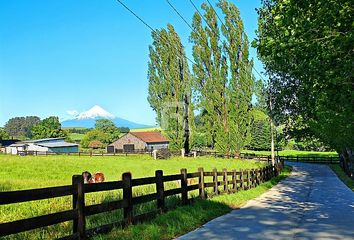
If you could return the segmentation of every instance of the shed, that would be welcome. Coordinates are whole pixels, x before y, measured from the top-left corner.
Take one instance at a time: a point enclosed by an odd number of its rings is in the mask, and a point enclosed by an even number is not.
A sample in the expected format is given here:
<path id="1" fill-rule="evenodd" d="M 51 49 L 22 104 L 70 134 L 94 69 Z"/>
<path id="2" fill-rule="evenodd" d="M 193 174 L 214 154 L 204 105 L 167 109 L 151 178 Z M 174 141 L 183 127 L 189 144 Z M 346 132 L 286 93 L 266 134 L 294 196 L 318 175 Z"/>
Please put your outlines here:
<path id="1" fill-rule="evenodd" d="M 32 140 L 28 140 L 9 145 L 11 146 L 6 147 L 6 153 L 17 154 L 19 150 L 20 151 L 35 152 L 43 152 L 64 153 L 77 153 L 78 151 L 78 144 L 70 143 L 65 142 L 65 138 L 46 138 L 44 139 Z"/>
<path id="2" fill-rule="evenodd" d="M 126 152 L 138 150 L 143 151 L 150 151 L 158 149 L 163 149 L 168 148 L 169 144 L 169 140 L 165 137 L 159 132 L 129 132 L 114 142 L 107 146 L 107 153 L 119 152 L 123 152 L 122 151 Z"/>
<path id="3" fill-rule="evenodd" d="M 10 146 L 10 145 L 20 141 L 21 140 L 15 139 L 11 139 L 7 140 L 0 140 L 0 152 L 6 152 L 6 147 Z"/>

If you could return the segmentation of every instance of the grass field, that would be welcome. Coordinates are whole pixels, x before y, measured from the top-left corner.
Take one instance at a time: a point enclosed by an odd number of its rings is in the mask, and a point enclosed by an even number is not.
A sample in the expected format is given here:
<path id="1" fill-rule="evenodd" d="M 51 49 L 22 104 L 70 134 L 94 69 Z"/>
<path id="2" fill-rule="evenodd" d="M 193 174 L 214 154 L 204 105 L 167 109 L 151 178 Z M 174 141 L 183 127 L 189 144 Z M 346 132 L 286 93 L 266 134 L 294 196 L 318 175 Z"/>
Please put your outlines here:
<path id="1" fill-rule="evenodd" d="M 69 134 L 68 135 L 68 136 L 71 140 L 76 141 L 81 141 L 84 136 L 84 134 L 76 133 L 71 133 Z"/>
<path id="2" fill-rule="evenodd" d="M 159 131 L 162 129 L 159 127 L 149 127 L 147 128 L 142 128 L 130 129 L 131 132 L 142 132 L 155 131 Z"/>
<path id="3" fill-rule="evenodd" d="M 0 191 L 5 191 L 71 184 L 71 177 L 75 174 L 79 174 L 86 170 L 92 172 L 100 171 L 104 173 L 107 181 L 120 180 L 122 172 L 131 171 L 134 178 L 149 176 L 154 176 L 155 170 L 160 169 L 164 171 L 164 174 L 172 174 L 179 173 L 181 168 L 187 168 L 189 172 L 196 172 L 198 167 L 203 167 L 207 171 L 215 167 L 221 170 L 222 168 L 233 169 L 240 169 L 255 168 L 264 164 L 251 161 L 246 161 L 231 159 L 216 159 L 212 157 L 190 158 L 180 158 L 176 157 L 169 160 L 154 160 L 148 155 L 138 155 L 109 157 L 47 156 L 22 156 L 0 155 Z M 48 200 L 43 200 L 17 204 L 13 204 L 0 206 L 0 222 L 7 222 L 16 220 L 71 209 L 71 197 L 62 197 Z M 64 236 L 71 233 L 71 222 L 67 222 L 49 227 L 40 231 L 36 230 L 14 235 L 4 239 L 50 239 Z M 88 228 L 116 221 L 122 218 L 122 211 L 118 210 L 110 213 L 100 214 L 92 216 L 87 219 Z M 121 196 L 121 190 L 87 194 L 85 201 L 87 205 L 101 203 L 99 202 L 115 200 Z M 136 213 L 149 211 L 155 207 L 154 203 L 138 205 L 135 209 Z M 145 194 L 154 191 L 154 186 L 149 186 L 144 188 L 138 188 L 134 189 L 134 194 Z M 170 198 L 166 201 L 170 204 L 176 202 L 175 198 Z"/>

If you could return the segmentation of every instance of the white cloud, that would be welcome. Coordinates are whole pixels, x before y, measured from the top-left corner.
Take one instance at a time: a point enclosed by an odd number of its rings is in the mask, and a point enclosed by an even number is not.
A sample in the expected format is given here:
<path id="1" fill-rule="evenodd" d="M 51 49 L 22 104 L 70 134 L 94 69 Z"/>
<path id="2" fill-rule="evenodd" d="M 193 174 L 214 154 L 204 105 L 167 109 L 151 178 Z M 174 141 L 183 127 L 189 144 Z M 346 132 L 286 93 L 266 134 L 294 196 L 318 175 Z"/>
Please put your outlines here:
<path id="1" fill-rule="evenodd" d="M 65 112 L 69 115 L 74 116 L 76 116 L 80 113 L 76 110 L 68 110 Z"/>

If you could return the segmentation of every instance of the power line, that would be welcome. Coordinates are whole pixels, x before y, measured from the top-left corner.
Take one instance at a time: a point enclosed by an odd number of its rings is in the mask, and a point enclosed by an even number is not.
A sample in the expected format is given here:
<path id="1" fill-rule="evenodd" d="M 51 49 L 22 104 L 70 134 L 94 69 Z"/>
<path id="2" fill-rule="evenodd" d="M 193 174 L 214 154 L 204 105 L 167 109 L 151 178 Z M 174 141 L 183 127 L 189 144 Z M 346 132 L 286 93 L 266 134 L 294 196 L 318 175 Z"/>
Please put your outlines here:
<path id="1" fill-rule="evenodd" d="M 215 13 L 222 25 L 226 28 L 226 26 L 223 22 L 221 18 L 220 18 L 218 14 L 212 5 L 209 0 L 207 0 L 208 3 Z M 262 76 L 253 65 L 252 68 L 259 76 L 263 81 L 264 83 L 265 81 Z M 247 35 L 243 29 L 242 33 L 243 31 L 243 34 Z"/>
<path id="2" fill-rule="evenodd" d="M 222 23 L 222 20 L 219 16 L 215 10 L 212 6 L 209 0 L 207 0 L 208 3 L 212 8 L 220 22 Z"/>
<path id="3" fill-rule="evenodd" d="M 152 25 L 150 25 L 140 17 L 132 10 L 125 4 L 120 0 L 117 0 L 118 4 L 119 3 L 128 11 L 134 16 L 142 23 L 153 32 L 155 32 L 157 31 L 150 26 Z M 174 47 L 174 45 L 170 44 L 168 39 L 163 37 L 163 35 L 160 35 L 161 38 L 165 38 L 163 39 L 167 41 L 166 42 L 170 47 Z M 193 64 L 195 64 L 196 63 L 185 55 L 184 57 L 188 60 L 189 61 Z M 183 48 L 185 48 L 182 44 L 181 42 L 182 49 Z M 178 53 L 180 53 L 177 48 L 174 49 L 176 49 Z M 180 57 L 183 57 L 183 56 L 180 55 Z"/>
<path id="4" fill-rule="evenodd" d="M 187 25 L 193 32 L 193 28 L 192 27 L 187 21 L 178 11 L 170 2 L 169 0 L 166 0 L 167 2 L 170 6 L 179 16 Z"/>
<path id="5" fill-rule="evenodd" d="M 166 0 L 170 6 L 177 14 L 191 29 L 198 37 L 201 37 L 198 32 L 195 31 L 187 22 L 183 16 L 173 5 L 169 0 Z M 191 3 L 194 7 L 198 13 L 209 27 L 212 29 L 205 18 L 204 17 L 193 2 L 194 1 L 190 0 Z M 239 65 L 239 67 L 243 67 L 238 70 L 242 71 L 244 74 L 248 75 L 247 70 L 248 69 L 244 69 L 248 66 Z M 201 69 L 202 69 L 199 65 L 198 67 Z M 214 12 L 216 11 L 213 8 Z"/>
<path id="6" fill-rule="evenodd" d="M 122 6 L 132 14 L 141 22 L 153 32 L 155 31 L 151 26 L 140 17 L 127 6 L 121 1 L 119 0 L 117 0 Z"/>
<path id="7" fill-rule="evenodd" d="M 212 28 L 207 21 L 204 16 L 199 10 L 192 0 L 189 0 L 190 2 L 193 6 L 200 16 L 206 23 L 209 27 L 211 30 Z"/>

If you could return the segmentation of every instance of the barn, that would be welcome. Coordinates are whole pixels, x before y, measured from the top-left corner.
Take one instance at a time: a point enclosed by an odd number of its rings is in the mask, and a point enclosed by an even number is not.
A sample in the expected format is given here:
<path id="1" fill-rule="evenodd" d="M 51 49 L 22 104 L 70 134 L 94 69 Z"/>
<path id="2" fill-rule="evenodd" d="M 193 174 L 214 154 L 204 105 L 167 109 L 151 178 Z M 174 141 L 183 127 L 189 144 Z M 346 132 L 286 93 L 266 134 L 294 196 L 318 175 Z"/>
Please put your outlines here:
<path id="1" fill-rule="evenodd" d="M 16 154 L 20 151 L 33 152 L 42 152 L 63 153 L 77 153 L 78 151 L 78 144 L 71 143 L 65 142 L 65 138 L 46 138 L 44 139 L 32 140 L 28 140 L 9 145 L 6 149 L 6 153 Z"/>
<path id="2" fill-rule="evenodd" d="M 159 132 L 129 132 L 114 142 L 107 146 L 107 153 L 122 152 L 126 152 L 138 150 L 143 151 L 150 151 L 158 149 L 168 148 L 169 144 L 169 140 L 165 137 Z"/>

